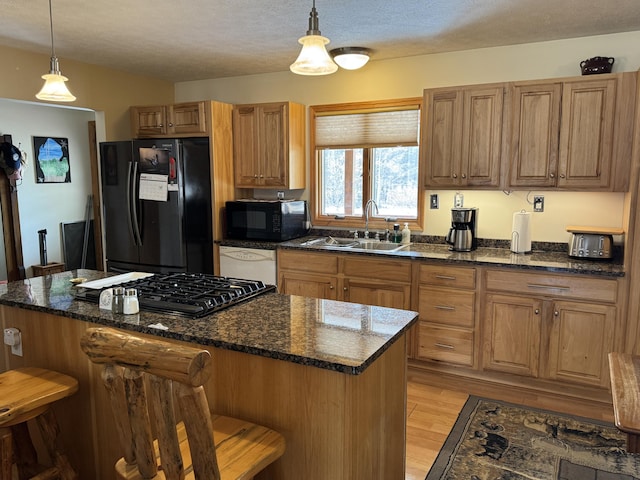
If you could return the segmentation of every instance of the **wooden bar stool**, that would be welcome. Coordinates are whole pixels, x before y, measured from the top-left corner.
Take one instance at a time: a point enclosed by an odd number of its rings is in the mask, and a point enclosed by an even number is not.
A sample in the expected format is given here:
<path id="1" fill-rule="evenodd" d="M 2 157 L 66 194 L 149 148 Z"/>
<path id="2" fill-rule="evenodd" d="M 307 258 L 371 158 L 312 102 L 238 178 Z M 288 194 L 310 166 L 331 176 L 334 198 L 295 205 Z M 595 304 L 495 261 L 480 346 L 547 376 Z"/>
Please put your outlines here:
<path id="1" fill-rule="evenodd" d="M 78 477 L 61 448 L 58 439 L 59 428 L 53 412 L 50 407 L 52 403 L 75 393 L 78 389 L 78 383 L 76 379 L 54 371 L 33 367 L 25 367 L 0 373 L 0 480 L 12 480 L 12 464 L 16 464 L 19 480 L 34 478 L 49 479 L 74 480 Z M 53 463 L 50 468 L 38 464 L 37 455 L 28 431 L 26 422 L 32 419 L 36 422 L 44 444 Z"/>
<path id="2" fill-rule="evenodd" d="M 115 423 L 124 455 L 115 465 L 117 477 L 124 480 L 190 480 L 195 479 L 218 480 L 248 480 L 282 456 L 285 450 L 285 440 L 280 434 L 268 428 L 238 419 L 210 414 L 203 385 L 210 373 L 211 357 L 208 351 L 153 339 L 146 339 L 108 328 L 89 328 L 81 340 L 81 348 L 94 363 L 104 364 L 102 377 L 110 396 Z M 158 436 L 154 441 L 152 431 Z"/>

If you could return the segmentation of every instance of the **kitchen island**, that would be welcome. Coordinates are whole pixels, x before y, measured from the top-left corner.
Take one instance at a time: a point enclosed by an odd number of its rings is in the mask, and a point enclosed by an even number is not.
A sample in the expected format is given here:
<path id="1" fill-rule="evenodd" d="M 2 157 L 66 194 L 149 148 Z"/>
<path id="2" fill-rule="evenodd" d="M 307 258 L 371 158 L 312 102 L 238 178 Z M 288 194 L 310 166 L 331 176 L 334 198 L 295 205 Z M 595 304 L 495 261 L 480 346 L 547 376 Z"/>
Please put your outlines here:
<path id="1" fill-rule="evenodd" d="M 213 411 L 260 423 L 283 433 L 287 442 L 286 454 L 258 478 L 287 479 L 404 479 L 406 401 L 406 333 L 417 319 L 417 312 L 269 293 L 198 320 L 147 312 L 133 315 L 114 314 L 90 303 L 76 300 L 70 279 L 81 276 L 91 280 L 107 276 L 101 272 L 79 270 L 0 285 L 0 308 L 3 328 L 15 327 L 22 332 L 23 356 L 15 356 L 7 346 L 0 364 L 1 370 L 23 366 L 37 366 L 55 369 L 79 379 L 80 389 L 76 395 L 62 401 L 56 412 L 62 429 L 61 438 L 82 478 L 113 479 L 113 464 L 120 455 L 108 400 L 97 369 L 80 351 L 79 340 L 86 328 L 98 324 L 201 346 L 212 352 L 214 372 L 205 387 Z"/>

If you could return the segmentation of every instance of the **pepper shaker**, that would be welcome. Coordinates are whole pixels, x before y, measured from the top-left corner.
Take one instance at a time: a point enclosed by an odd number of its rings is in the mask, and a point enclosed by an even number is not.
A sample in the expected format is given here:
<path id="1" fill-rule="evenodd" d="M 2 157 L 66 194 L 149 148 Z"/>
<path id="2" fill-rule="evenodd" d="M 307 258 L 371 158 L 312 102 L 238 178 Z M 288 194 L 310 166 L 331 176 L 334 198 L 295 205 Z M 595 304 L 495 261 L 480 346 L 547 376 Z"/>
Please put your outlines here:
<path id="1" fill-rule="evenodd" d="M 112 305 L 112 309 L 111 309 L 113 313 L 123 313 L 124 303 L 124 295 L 125 291 L 123 287 L 114 287 L 113 290 Z"/>

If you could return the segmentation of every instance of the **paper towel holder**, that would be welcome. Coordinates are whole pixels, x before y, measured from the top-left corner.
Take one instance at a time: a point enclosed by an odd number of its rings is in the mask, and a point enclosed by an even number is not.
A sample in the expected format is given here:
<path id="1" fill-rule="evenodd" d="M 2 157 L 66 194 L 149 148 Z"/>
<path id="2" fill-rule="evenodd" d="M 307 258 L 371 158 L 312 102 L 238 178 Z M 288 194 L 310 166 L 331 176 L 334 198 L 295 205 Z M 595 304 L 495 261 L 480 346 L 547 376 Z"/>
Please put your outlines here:
<path id="1" fill-rule="evenodd" d="M 511 243 L 510 250 L 514 253 L 518 254 L 523 253 L 530 253 L 531 251 L 530 228 L 528 224 L 525 230 L 527 238 L 522 238 L 522 232 L 518 230 L 520 230 L 521 224 L 516 225 L 516 217 L 523 214 L 525 215 L 529 214 L 523 209 L 519 212 L 514 212 L 514 218 L 511 236 Z"/>

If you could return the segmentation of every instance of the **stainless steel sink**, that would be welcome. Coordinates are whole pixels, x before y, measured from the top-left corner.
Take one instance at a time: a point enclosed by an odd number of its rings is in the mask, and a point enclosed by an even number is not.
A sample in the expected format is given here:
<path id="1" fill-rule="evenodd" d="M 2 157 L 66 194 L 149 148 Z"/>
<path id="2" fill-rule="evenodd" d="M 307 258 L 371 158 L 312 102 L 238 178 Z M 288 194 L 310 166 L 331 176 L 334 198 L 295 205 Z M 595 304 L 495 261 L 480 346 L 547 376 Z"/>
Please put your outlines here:
<path id="1" fill-rule="evenodd" d="M 390 252 L 399 251 L 407 248 L 410 245 L 404 244 L 400 244 L 370 239 L 337 238 L 333 237 L 324 237 L 308 241 L 301 244 L 303 246 L 310 246 L 318 248 L 337 249 L 335 248 L 356 251 L 385 251 Z"/>

